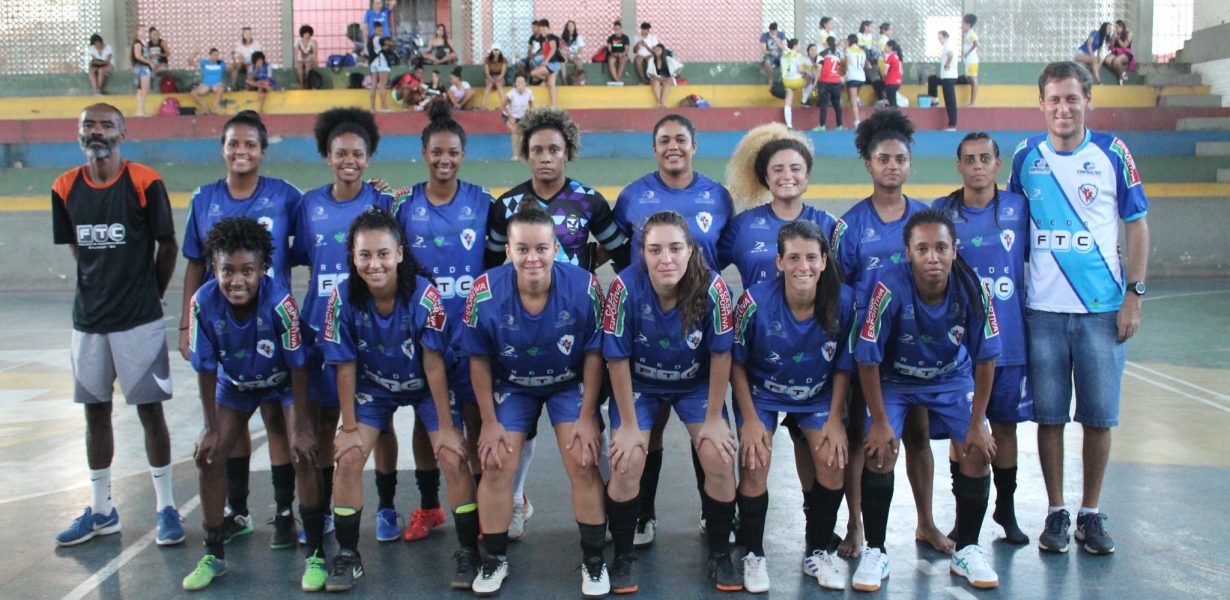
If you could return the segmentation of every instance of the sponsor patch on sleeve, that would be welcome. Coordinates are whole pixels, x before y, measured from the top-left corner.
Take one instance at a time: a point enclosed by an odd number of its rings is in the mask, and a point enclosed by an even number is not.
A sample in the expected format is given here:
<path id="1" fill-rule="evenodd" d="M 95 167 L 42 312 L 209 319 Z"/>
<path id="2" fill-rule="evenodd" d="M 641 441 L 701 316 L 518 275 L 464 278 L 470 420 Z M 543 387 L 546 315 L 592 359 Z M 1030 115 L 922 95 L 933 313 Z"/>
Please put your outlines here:
<path id="1" fill-rule="evenodd" d="M 340 339 L 338 328 L 338 321 L 341 304 L 341 300 L 338 287 L 334 287 L 330 294 L 325 313 L 325 320 L 322 329 L 322 336 L 325 341 L 337 343 Z"/>
<path id="2" fill-rule="evenodd" d="M 1128 184 L 1129 188 L 1140 184 L 1141 182 L 1135 161 L 1130 151 L 1125 144 L 1120 139 L 1115 138 L 1112 144 L 1112 149 L 1120 158 L 1122 165 L 1124 179 Z"/>
<path id="3" fill-rule="evenodd" d="M 883 282 L 878 282 L 872 294 L 868 307 L 866 320 L 859 338 L 873 343 L 877 341 L 882 322 L 883 314 L 891 301 L 892 293 Z"/>
<path id="4" fill-rule="evenodd" d="M 603 317 L 603 305 L 604 295 L 597 278 L 591 273 L 588 292 L 593 304 L 595 322 L 600 321 Z"/>
<path id="5" fill-rule="evenodd" d="M 488 275 L 484 274 L 477 278 L 473 283 L 464 308 L 464 320 L 467 326 L 474 327 L 477 325 L 477 306 L 478 304 L 491 298 L 491 293 Z"/>
<path id="6" fill-rule="evenodd" d="M 733 327 L 733 313 L 732 302 L 728 286 L 721 277 L 717 275 L 711 284 L 709 294 L 714 306 L 712 319 L 715 333 L 720 334 L 730 332 Z"/>
<path id="7" fill-rule="evenodd" d="M 296 305 L 292 297 L 288 294 L 281 300 L 276 309 L 282 320 L 284 328 L 284 332 L 282 336 L 282 345 L 285 350 L 290 351 L 298 350 L 301 344 L 301 337 L 299 313 Z"/>
<path id="8" fill-rule="evenodd" d="M 440 294 L 434 285 L 429 284 L 422 297 L 419 303 L 426 309 L 428 314 L 425 324 L 428 328 L 438 331 L 444 331 L 447 317 Z"/>
<path id="9" fill-rule="evenodd" d="M 625 317 L 624 303 L 627 296 L 627 289 L 620 277 L 616 277 L 612 284 L 606 299 L 603 318 L 603 330 L 607 333 L 618 336 L 623 336 Z"/>
<path id="10" fill-rule="evenodd" d="M 736 343 L 744 343 L 747 326 L 757 309 L 756 303 L 748 291 L 744 291 L 734 310 L 734 325 L 735 329 Z"/>

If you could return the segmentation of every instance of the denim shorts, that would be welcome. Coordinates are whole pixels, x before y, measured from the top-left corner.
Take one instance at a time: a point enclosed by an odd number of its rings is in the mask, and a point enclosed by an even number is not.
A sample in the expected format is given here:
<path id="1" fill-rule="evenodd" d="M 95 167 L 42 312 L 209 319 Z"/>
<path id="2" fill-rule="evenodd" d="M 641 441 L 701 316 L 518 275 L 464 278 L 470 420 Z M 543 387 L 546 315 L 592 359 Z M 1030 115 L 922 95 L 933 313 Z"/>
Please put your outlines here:
<path id="1" fill-rule="evenodd" d="M 1026 309 L 1026 322 L 1028 337 L 1029 367 L 1034 399 L 1034 422 L 1045 425 L 1057 425 L 1069 422 L 1074 385 L 1076 398 L 1075 421 L 1087 426 L 1105 428 L 1117 426 L 1121 383 L 1126 361 L 1127 342 L 1118 343 L 1117 312 L 1083 314 L 1055 313 Z"/>

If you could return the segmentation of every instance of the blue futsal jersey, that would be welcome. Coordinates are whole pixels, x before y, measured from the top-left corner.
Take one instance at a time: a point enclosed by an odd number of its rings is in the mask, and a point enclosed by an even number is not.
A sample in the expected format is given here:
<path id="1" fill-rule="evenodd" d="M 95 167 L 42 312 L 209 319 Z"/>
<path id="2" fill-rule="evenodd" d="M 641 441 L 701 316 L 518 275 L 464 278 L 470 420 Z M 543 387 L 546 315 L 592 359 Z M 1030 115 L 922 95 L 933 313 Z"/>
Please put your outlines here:
<path id="1" fill-rule="evenodd" d="M 634 391 L 648 393 L 670 393 L 707 388 L 711 353 L 729 353 L 733 340 L 733 314 L 729 288 L 719 274 L 712 273 L 706 293 L 706 311 L 684 331 L 679 305 L 663 312 L 644 266 L 634 265 L 621 272 L 612 283 L 605 304 L 603 320 L 603 354 L 608 359 L 629 359 Z"/>
<path id="2" fill-rule="evenodd" d="M 238 201 L 229 194 L 225 179 L 196 188 L 190 201 L 182 251 L 185 258 L 208 262 L 208 257 L 204 256 L 204 246 L 208 233 L 217 222 L 227 217 L 249 217 L 256 220 L 271 233 L 273 240 L 272 264 L 267 274 L 275 278 L 286 288 L 290 288 L 292 260 L 290 252 L 291 238 L 297 234 L 294 228 L 294 220 L 299 211 L 302 194 L 296 187 L 284 180 L 261 176 L 251 197 Z M 206 268 L 205 282 L 213 278 L 212 270 Z"/>
<path id="3" fill-rule="evenodd" d="M 442 298 L 450 320 L 460 323 L 466 299 L 474 281 L 483 271 L 483 258 L 488 214 L 494 198 L 485 188 L 459 180 L 456 194 L 451 201 L 436 207 L 427 198 L 424 183 L 416 184 L 410 193 L 399 197 L 396 204 L 396 216 L 407 233 L 410 248 L 418 262 L 429 271 Z"/>
<path id="4" fill-rule="evenodd" d="M 774 212 L 770 204 L 764 204 L 741 213 L 734 218 L 723 234 L 719 244 L 719 256 L 722 267 L 733 263 L 739 272 L 744 289 L 763 281 L 775 279 L 778 273 L 776 265 L 777 245 L 777 234 L 782 227 L 790 222 L 779 218 Z M 838 221 L 826 211 L 804 204 L 801 212 L 797 219 L 816 223 L 826 235 L 832 237 Z"/>
<path id="5" fill-rule="evenodd" d="M 692 236 L 702 250 L 702 255 L 710 269 L 718 271 L 718 242 L 732 216 L 733 206 L 730 194 L 722 185 L 698 172 L 694 172 L 693 182 L 684 189 L 676 189 L 666 185 L 656 170 L 627 185 L 620 193 L 614 208 L 615 223 L 625 237 L 631 240 L 631 265 L 643 265 L 641 250 L 643 242 L 642 233 L 644 222 L 655 213 L 668 210 L 678 212 L 689 225 Z"/>
<path id="6" fill-rule="evenodd" d="M 796 319 L 785 297 L 782 281 L 775 279 L 759 283 L 744 291 L 735 308 L 735 341 L 732 360 L 744 366 L 755 407 L 760 410 L 793 412 L 820 402 L 827 413 L 832 391 L 832 375 L 837 371 L 851 372 L 853 368 L 849 344 L 856 311 L 851 288 L 842 284 L 840 288 L 838 311 L 838 330 L 827 333 L 815 317 L 800 321 Z"/>
<path id="7" fill-rule="evenodd" d="M 879 365 L 882 385 L 885 391 L 899 393 L 951 392 L 968 389 L 973 376 L 973 363 L 995 359 L 1001 352 L 999 328 L 993 306 L 988 303 L 984 288 L 980 292 L 983 311 L 977 311 L 963 305 L 964 299 L 954 275 L 950 274 L 946 296 L 938 306 L 924 303 L 915 288 L 911 265 L 907 262 L 883 269 L 869 299 L 864 323 L 860 326 L 853 357 L 860 364 Z"/>
<path id="8" fill-rule="evenodd" d="M 887 223 L 881 220 L 870 198 L 864 199 L 846 212 L 838 222 L 833 237 L 833 250 L 848 284 L 854 289 L 855 299 L 860 308 L 865 306 L 880 270 L 907 262 L 903 237 L 904 227 L 911 215 L 928 207 L 924 204 L 906 197 L 906 209 L 899 220 Z"/>
<path id="9" fill-rule="evenodd" d="M 262 400 L 280 398 L 288 392 L 290 370 L 304 367 L 306 356 L 302 341 L 299 311 L 288 289 L 267 275 L 261 278 L 253 312 L 242 322 L 235 318 L 230 304 L 222 293 L 216 280 L 207 281 L 194 295 L 189 306 L 189 356 L 191 365 L 196 372 L 217 372 L 218 386 L 225 393 L 233 392 L 256 395 Z"/>
<path id="10" fill-rule="evenodd" d="M 963 206 L 958 210 L 955 198 L 950 196 L 935 200 L 932 206 L 951 214 L 957 229 L 956 248 L 959 254 L 979 276 L 991 296 L 1001 334 L 1002 351 L 996 362 L 997 367 L 1026 365 L 1026 343 L 1024 319 L 1025 293 L 1025 266 L 1029 228 L 1028 206 L 1025 197 L 1000 189 L 995 200 L 985 208 Z"/>
<path id="11" fill-rule="evenodd" d="M 321 335 L 325 360 L 331 364 L 355 362 L 355 402 L 363 404 L 384 396 L 412 400 L 429 397 L 429 389 L 424 374 L 420 347 L 443 353 L 446 345 L 445 332 L 447 318 L 439 292 L 423 277 L 417 275 L 415 290 L 409 301 L 395 300 L 393 311 L 387 315 L 380 314 L 370 298 L 362 307 L 349 302 L 349 281 L 343 281 L 336 286 L 329 299 Z"/>
<path id="12" fill-rule="evenodd" d="M 545 308 L 536 315 L 529 314 L 522 306 L 516 284 L 514 267 L 510 264 L 501 265 L 486 272 L 475 281 L 467 300 L 464 313 L 465 326 L 460 339 L 461 351 L 467 355 L 490 357 L 494 391 L 548 394 L 582 383 L 585 353 L 601 349 L 600 321 L 602 310 L 602 291 L 595 276 L 583 269 L 555 260 L 552 264 L 552 280 Z"/>

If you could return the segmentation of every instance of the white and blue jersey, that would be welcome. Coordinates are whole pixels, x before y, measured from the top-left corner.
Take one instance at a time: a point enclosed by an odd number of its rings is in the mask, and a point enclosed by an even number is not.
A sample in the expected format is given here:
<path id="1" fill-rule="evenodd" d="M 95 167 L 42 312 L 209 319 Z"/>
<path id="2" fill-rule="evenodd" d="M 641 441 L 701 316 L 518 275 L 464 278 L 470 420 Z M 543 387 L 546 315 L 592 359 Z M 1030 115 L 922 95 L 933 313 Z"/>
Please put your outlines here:
<path id="1" fill-rule="evenodd" d="M 615 223 L 625 237 L 631 240 L 631 265 L 642 265 L 643 225 L 650 216 L 660 211 L 676 211 L 689 223 L 691 235 L 701 249 L 703 258 L 711 270 L 718 271 L 718 242 L 732 216 L 733 204 L 729 192 L 720 184 L 698 172 L 694 172 L 692 181 L 686 188 L 676 189 L 665 184 L 656 170 L 629 184 L 621 190 L 614 208 Z"/>
<path id="2" fill-rule="evenodd" d="M 182 251 L 186 259 L 208 262 L 204 248 L 208 233 L 217 222 L 227 217 L 248 217 L 254 219 L 271 233 L 273 241 L 272 263 L 267 273 L 285 287 L 290 289 L 292 260 L 290 252 L 291 240 L 297 233 L 294 228 L 294 218 L 298 214 L 302 196 L 300 190 L 284 180 L 261 176 L 252 195 L 248 199 L 238 200 L 230 195 L 225 179 L 196 188 L 190 201 Z M 206 268 L 205 281 L 213 279 L 212 270 Z"/>
<path id="3" fill-rule="evenodd" d="M 1073 152 L 1058 152 L 1050 143 L 1046 133 L 1022 141 L 1015 152 L 1009 189 L 1028 198 L 1031 221 L 1030 244 L 1030 270 L 1028 308 L 1056 313 L 1101 313 L 1117 311 L 1123 301 L 1125 282 L 1118 251 L 1118 220 L 1130 222 L 1147 215 L 1148 205 L 1134 159 L 1124 143 L 1112 135 L 1086 130 L 1083 143 Z"/>
<path id="4" fill-rule="evenodd" d="M 733 263 L 739 272 L 744 289 L 761 282 L 777 278 L 778 273 L 776 265 L 777 237 L 780 228 L 791 222 L 780 218 L 774 213 L 771 204 L 764 204 L 741 213 L 734 218 L 723 234 L 719 244 L 720 264 L 724 267 Z M 804 204 L 801 213 L 796 219 L 816 223 L 831 240 L 839 221 L 826 211 Z"/>
<path id="5" fill-rule="evenodd" d="M 880 218 L 870 198 L 866 198 L 847 211 L 838 222 L 833 237 L 832 248 L 848 284 L 854 289 L 855 299 L 860 308 L 865 307 L 873 286 L 881 271 L 894 265 L 907 262 L 903 235 L 905 225 L 913 214 L 928 207 L 924 204 L 907 197 L 905 209 L 900 219 L 886 223 Z"/>
<path id="6" fill-rule="evenodd" d="M 192 368 L 199 373 L 217 372 L 217 403 L 238 410 L 251 412 L 260 402 L 273 401 L 288 405 L 292 400 L 289 387 L 291 369 L 303 368 L 306 360 L 302 339 L 299 311 L 288 289 L 267 275 L 261 277 L 252 312 L 243 320 L 237 319 L 229 302 L 222 293 L 216 280 L 210 280 L 197 290 L 189 304 L 189 357 Z"/>
<path id="7" fill-rule="evenodd" d="M 398 198 L 395 207 L 396 216 L 406 232 L 408 244 L 418 262 L 428 270 L 442 298 L 449 317 L 460 322 L 468 294 L 474 281 L 483 271 L 483 257 L 488 214 L 494 199 L 485 188 L 459 180 L 456 194 L 448 203 L 437 206 L 428 201 L 424 183 L 415 184 L 411 192 Z"/>
<path id="8" fill-rule="evenodd" d="M 683 317 L 678 305 L 666 311 L 662 310 L 648 274 L 643 266 L 634 265 L 621 272 L 611 284 L 605 306 L 603 320 L 603 354 L 608 360 L 629 359 L 633 390 L 642 393 L 668 393 L 708 389 L 711 354 L 729 353 L 733 340 L 733 312 L 729 289 L 721 276 L 713 272 L 706 293 L 706 311 L 698 320 L 688 326 L 686 336 L 682 321 Z"/>

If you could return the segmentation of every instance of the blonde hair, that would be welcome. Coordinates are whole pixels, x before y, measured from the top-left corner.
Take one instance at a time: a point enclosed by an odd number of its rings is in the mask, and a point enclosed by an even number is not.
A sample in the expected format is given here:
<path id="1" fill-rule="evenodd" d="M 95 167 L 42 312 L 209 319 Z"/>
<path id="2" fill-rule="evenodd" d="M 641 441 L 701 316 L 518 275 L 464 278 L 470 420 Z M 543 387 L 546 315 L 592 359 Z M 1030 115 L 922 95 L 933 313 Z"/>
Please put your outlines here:
<path id="1" fill-rule="evenodd" d="M 726 168 L 726 185 L 732 196 L 736 211 L 741 212 L 769 202 L 772 198 L 766 186 L 762 184 L 756 170 L 757 156 L 765 145 L 775 141 L 788 139 L 798 141 L 814 154 L 812 143 L 806 136 L 791 130 L 781 123 L 769 123 L 752 128 L 739 143 L 732 154 Z"/>

